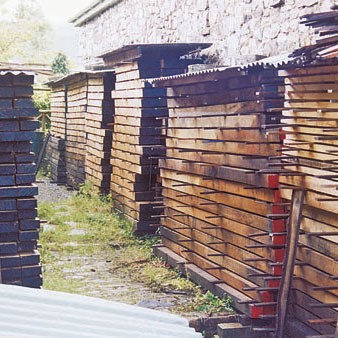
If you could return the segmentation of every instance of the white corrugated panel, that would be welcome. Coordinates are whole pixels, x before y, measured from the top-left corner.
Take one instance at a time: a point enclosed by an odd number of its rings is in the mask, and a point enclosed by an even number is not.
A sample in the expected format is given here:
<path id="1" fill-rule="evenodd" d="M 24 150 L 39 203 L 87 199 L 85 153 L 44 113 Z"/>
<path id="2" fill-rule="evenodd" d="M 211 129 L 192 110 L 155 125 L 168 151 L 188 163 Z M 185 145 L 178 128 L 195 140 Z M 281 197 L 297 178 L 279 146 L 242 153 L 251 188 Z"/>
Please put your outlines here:
<path id="1" fill-rule="evenodd" d="M 201 337 L 201 334 L 197 333 L 193 329 L 188 327 L 188 321 L 181 317 L 163 312 L 138 307 L 121 303 L 108 301 L 101 299 L 82 296 L 37 289 L 32 289 L 16 286 L 0 285 L 0 337 L 8 336 L 23 337 L 46 337 L 50 336 L 59 337 L 141 337 L 154 338 L 169 337 L 190 338 Z"/>

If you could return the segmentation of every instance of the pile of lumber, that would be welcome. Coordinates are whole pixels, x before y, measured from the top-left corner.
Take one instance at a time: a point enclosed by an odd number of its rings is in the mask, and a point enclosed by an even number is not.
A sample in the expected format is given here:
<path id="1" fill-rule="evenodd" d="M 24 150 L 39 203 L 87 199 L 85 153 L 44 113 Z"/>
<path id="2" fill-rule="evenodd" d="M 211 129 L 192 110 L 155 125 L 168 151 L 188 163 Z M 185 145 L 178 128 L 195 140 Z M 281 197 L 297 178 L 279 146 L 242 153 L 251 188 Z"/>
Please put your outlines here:
<path id="1" fill-rule="evenodd" d="M 114 104 L 110 94 L 115 84 L 115 77 L 113 72 L 107 70 L 102 72 L 81 72 L 72 74 L 50 82 L 49 85 L 52 89 L 51 96 L 51 137 L 47 147 L 47 157 L 51 166 L 52 178 L 59 183 L 65 183 L 75 188 L 86 182 L 90 182 L 101 190 L 109 191 L 111 173 L 110 156 L 112 139 Z"/>
<path id="2" fill-rule="evenodd" d="M 337 88 L 338 65 L 319 65 L 294 68 L 279 71 L 279 75 L 285 78 L 285 108 L 282 121 L 285 125 L 283 132 L 285 136 L 281 161 L 282 168 L 294 171 L 294 176 L 280 176 L 281 196 L 287 200 L 291 200 L 291 189 L 306 189 L 305 198 L 299 238 L 299 246 L 297 252 L 297 261 L 300 265 L 296 265 L 295 272 L 296 277 L 293 281 L 294 294 L 292 298 L 294 316 L 305 324 L 311 335 L 326 334 L 334 334 L 337 317 L 338 301 L 338 286 L 337 282 L 338 274 L 338 168 L 338 119 Z"/>
<path id="3" fill-rule="evenodd" d="M 161 233 L 163 244 L 190 264 L 194 264 L 212 276 L 215 284 L 222 284 L 233 300 L 233 306 L 252 318 L 273 318 L 275 311 L 275 301 L 282 269 L 281 264 L 284 253 L 285 235 L 275 235 L 285 231 L 285 209 L 278 192 L 278 176 L 282 170 L 273 166 L 281 146 L 281 140 L 278 131 L 281 113 L 280 108 L 283 102 L 283 92 L 279 92 L 279 88 L 275 70 L 264 69 L 241 71 L 236 68 L 231 68 L 221 71 L 217 70 L 182 76 L 154 80 L 153 85 L 158 88 L 167 88 L 169 115 L 166 129 L 166 158 L 160 161 L 165 211 L 162 221 Z"/>
<path id="4" fill-rule="evenodd" d="M 182 58 L 180 57 L 194 51 L 209 47 L 211 44 L 193 44 L 178 43 L 176 44 L 167 44 L 131 45 L 109 52 L 102 56 L 106 67 L 114 67 L 116 75 L 115 89 L 112 93 L 115 108 L 114 123 L 114 131 L 111 156 L 112 173 L 111 180 L 111 193 L 113 197 L 116 209 L 133 221 L 136 233 L 153 233 L 157 229 L 163 209 L 159 200 L 161 195 L 161 184 L 159 175 L 158 160 L 165 152 L 165 144 L 162 135 L 162 121 L 156 118 L 165 117 L 168 113 L 165 89 L 155 88 L 145 79 L 149 79 L 185 73 L 189 64 L 200 62 L 190 58 Z"/>
<path id="5" fill-rule="evenodd" d="M 47 162 L 49 166 L 50 173 L 52 181 L 61 184 L 66 184 L 67 180 L 66 164 L 65 159 L 65 140 L 61 138 L 50 136 L 47 144 L 46 151 L 48 159 Z"/>
<path id="6" fill-rule="evenodd" d="M 85 119 L 87 106 L 87 75 L 81 73 L 64 80 L 65 86 L 66 103 L 65 140 L 65 158 L 67 174 L 67 184 L 73 187 L 78 187 L 80 184 L 85 182 L 85 167 L 86 145 L 86 123 Z"/>
<path id="7" fill-rule="evenodd" d="M 34 155 L 32 151 L 32 142 L 35 129 L 39 128 L 39 122 L 33 118 L 38 115 L 31 99 L 33 92 L 32 86 L 34 81 L 34 77 L 23 73 L 16 75 L 9 72 L 1 72 L 0 77 L 0 219 L 0 283 L 26 286 L 31 287 L 40 287 L 42 283 L 41 274 L 40 258 L 37 250 L 38 230 L 40 223 L 37 217 L 37 202 L 34 196 L 38 193 L 37 188 L 34 184 L 35 180 L 35 172 Z"/>
<path id="8" fill-rule="evenodd" d="M 47 84 L 51 87 L 51 137 L 47 149 L 47 156 L 51 167 L 52 179 L 59 183 L 65 183 L 73 187 L 77 187 L 80 183 L 84 183 L 85 179 L 85 172 L 84 168 L 85 162 L 86 143 L 85 124 L 85 116 L 87 104 L 87 80 L 85 74 L 80 73 L 72 76 L 62 78 Z"/>
<path id="9" fill-rule="evenodd" d="M 66 95 L 65 86 L 61 84 L 53 85 L 50 97 L 51 114 L 50 118 L 51 122 L 51 135 L 60 138 L 65 139 L 66 131 Z"/>
<path id="10" fill-rule="evenodd" d="M 338 11 L 331 11 L 329 12 L 308 14 L 301 17 L 303 20 L 301 23 L 311 27 L 315 29 L 315 33 L 316 33 L 323 38 L 317 40 L 315 44 L 299 48 L 293 52 L 292 56 L 303 60 L 304 61 L 309 62 L 321 60 L 325 60 L 336 59 L 338 56 Z M 334 9 L 338 9 L 338 6 L 334 6 L 333 5 Z"/>
<path id="11" fill-rule="evenodd" d="M 114 102 L 110 95 L 115 86 L 115 76 L 113 72 L 99 72 L 97 73 L 88 73 L 87 90 L 86 129 L 86 153 L 85 164 L 86 182 L 90 182 L 103 191 L 109 191 L 110 187 L 111 171 L 110 158 L 113 132 Z"/>
<path id="12" fill-rule="evenodd" d="M 138 233 L 144 233 L 156 231 L 162 209 L 158 208 L 159 202 L 155 199 L 160 193 L 159 170 L 157 157 L 165 152 L 164 147 L 164 141 L 161 135 L 161 122 L 155 117 L 167 116 L 165 90 L 152 88 L 140 79 L 154 77 L 159 75 L 159 68 L 151 68 L 150 61 L 139 60 L 123 65 L 116 66 L 116 89 L 111 93 L 115 101 L 114 133 L 111 156 L 112 173 L 111 182 L 111 192 L 115 203 L 115 207 L 132 220 Z"/>

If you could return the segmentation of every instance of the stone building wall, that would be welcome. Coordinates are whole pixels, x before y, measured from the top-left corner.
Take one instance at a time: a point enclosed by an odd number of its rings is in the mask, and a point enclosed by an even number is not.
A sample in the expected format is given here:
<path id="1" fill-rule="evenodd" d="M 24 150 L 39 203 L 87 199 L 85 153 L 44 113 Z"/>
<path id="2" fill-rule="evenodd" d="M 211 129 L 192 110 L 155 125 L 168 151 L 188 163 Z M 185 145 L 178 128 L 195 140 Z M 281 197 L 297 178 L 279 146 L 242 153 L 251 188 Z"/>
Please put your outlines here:
<path id="1" fill-rule="evenodd" d="M 120 47 L 127 44 L 181 42 L 212 42 L 213 46 L 206 52 L 210 55 L 218 57 L 221 64 L 227 65 L 240 62 L 240 56 L 247 56 L 258 55 L 271 56 L 289 51 L 314 41 L 314 36 L 306 26 L 300 24 L 300 16 L 309 13 L 327 11 L 334 4 L 334 0 L 123 0 L 85 24 L 80 29 L 80 54 L 87 63 L 95 56 Z"/>

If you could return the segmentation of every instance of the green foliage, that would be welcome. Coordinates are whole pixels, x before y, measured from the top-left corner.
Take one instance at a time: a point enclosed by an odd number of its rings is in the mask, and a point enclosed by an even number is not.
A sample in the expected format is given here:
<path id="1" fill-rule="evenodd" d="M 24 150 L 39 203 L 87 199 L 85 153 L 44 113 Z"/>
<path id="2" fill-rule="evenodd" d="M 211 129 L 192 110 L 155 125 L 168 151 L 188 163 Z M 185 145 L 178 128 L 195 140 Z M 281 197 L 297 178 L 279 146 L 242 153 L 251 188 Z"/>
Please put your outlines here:
<path id="1" fill-rule="evenodd" d="M 233 310 L 231 306 L 232 302 L 232 298 L 227 296 L 223 298 L 220 298 L 210 292 L 211 291 L 204 292 L 201 290 L 199 290 L 194 299 L 194 310 L 197 311 L 208 313 L 213 312 L 211 313 L 228 312 L 233 312 Z"/>
<path id="2" fill-rule="evenodd" d="M 37 1 L 31 0 L 20 0 L 13 16 L 6 19 L 2 19 L 0 26 L 1 35 L 0 36 L 0 53 L 2 61 L 24 62 L 29 63 L 48 63 L 51 57 L 51 50 L 50 37 L 52 30 L 50 26 L 44 17 L 41 9 Z"/>
<path id="3" fill-rule="evenodd" d="M 84 294 L 86 285 L 74 283 L 74 279 L 65 279 L 61 268 L 68 268 L 68 257 L 87 255 L 94 255 L 98 257 L 109 257 L 110 265 L 109 271 L 115 278 L 124 279 L 134 282 L 138 285 L 143 284 L 154 292 L 181 293 L 186 297 L 186 302 L 175 310 L 180 313 L 186 313 L 190 311 L 209 312 L 232 312 L 231 305 L 231 298 L 220 298 L 209 292 L 205 292 L 187 277 L 182 276 L 179 270 L 169 268 L 163 260 L 152 255 L 152 245 L 159 243 L 160 239 L 156 236 L 135 237 L 133 232 L 134 228 L 131 222 L 119 217 L 112 209 L 111 195 L 101 195 L 97 189 L 91 184 L 87 184 L 80 187 L 79 191 L 73 194 L 72 198 L 55 203 L 39 202 L 39 218 L 47 220 L 56 227 L 47 231 L 41 232 L 40 239 L 42 246 L 40 250 L 42 262 L 45 266 L 43 276 L 45 289 Z M 139 291 L 136 287 L 135 292 L 129 291 L 122 298 L 126 301 L 139 300 Z M 74 229 L 74 225 L 70 226 L 67 222 L 74 222 L 76 228 L 86 230 L 86 234 L 74 236 L 70 235 L 70 230 Z M 77 246 L 65 245 L 70 242 L 77 242 Z"/>
<path id="4" fill-rule="evenodd" d="M 66 75 L 70 73 L 69 67 L 69 62 L 67 58 L 63 53 L 59 52 L 54 59 L 52 63 L 52 69 L 55 74 L 57 74 Z"/>
<path id="5" fill-rule="evenodd" d="M 36 108 L 40 110 L 50 110 L 50 92 L 48 91 L 34 91 L 33 99 L 35 108 Z M 47 118 L 46 123 L 46 128 L 47 130 L 50 129 L 51 125 L 50 119 L 50 113 L 46 114 L 49 118 Z M 41 118 L 40 121 L 41 123 Z"/>

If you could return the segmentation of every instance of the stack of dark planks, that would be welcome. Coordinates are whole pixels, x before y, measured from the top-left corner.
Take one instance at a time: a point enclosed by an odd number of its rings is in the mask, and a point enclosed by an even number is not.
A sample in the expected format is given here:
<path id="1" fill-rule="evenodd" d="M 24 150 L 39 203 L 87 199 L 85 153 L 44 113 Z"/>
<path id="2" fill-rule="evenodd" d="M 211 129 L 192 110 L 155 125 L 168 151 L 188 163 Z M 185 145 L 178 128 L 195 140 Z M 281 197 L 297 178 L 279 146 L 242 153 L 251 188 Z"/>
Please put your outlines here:
<path id="1" fill-rule="evenodd" d="M 88 73 L 87 88 L 86 132 L 87 142 L 85 165 L 86 178 L 86 182 L 90 182 L 103 191 L 109 191 L 110 187 L 110 182 L 112 169 L 110 163 L 110 158 L 113 132 L 114 112 L 114 102 L 111 96 L 111 92 L 115 87 L 115 74 L 112 72 L 100 72 L 96 73 Z"/>
<path id="2" fill-rule="evenodd" d="M 214 278 L 214 284 L 223 285 L 223 291 L 232 296 L 234 307 L 252 318 L 274 318 L 277 292 L 282 269 L 281 264 L 284 254 L 285 234 L 279 235 L 285 231 L 285 209 L 278 192 L 278 175 L 282 171 L 272 165 L 281 147 L 281 141 L 278 130 L 280 119 L 280 108 L 283 102 L 283 94 L 279 88 L 275 70 L 261 69 L 245 71 L 232 68 L 221 71 L 216 70 L 178 77 L 154 80 L 153 85 L 160 88 L 167 87 L 169 115 L 166 129 L 166 159 L 160 162 L 165 210 L 165 215 L 162 220 L 161 234 L 164 245 L 190 263 L 196 265 Z"/>
<path id="3" fill-rule="evenodd" d="M 35 180 L 35 172 L 34 155 L 32 151 L 32 142 L 35 129 L 39 128 L 39 122 L 33 118 L 38 114 L 31 99 L 33 92 L 32 88 L 34 76 L 22 73 L 0 72 L 0 219 L 0 283 L 26 286 L 31 287 L 40 287 L 42 283 L 40 260 L 37 250 L 38 229 L 40 225 L 37 215 L 37 202 L 34 196 L 38 193 L 37 188 L 34 184 Z"/>
<path id="4" fill-rule="evenodd" d="M 156 120 L 157 117 L 166 116 L 168 114 L 165 90 L 160 88 L 151 88 L 143 79 L 184 73 L 192 60 L 180 60 L 180 56 L 197 48 L 198 44 L 174 44 L 170 45 L 142 45 L 128 46 L 108 54 L 104 58 L 105 64 L 111 67 L 115 66 L 116 80 L 116 86 L 112 94 L 115 102 L 114 131 L 111 160 L 112 169 L 111 184 L 111 191 L 116 208 L 133 221 L 137 233 L 155 233 L 160 220 L 159 216 L 163 210 L 158 199 L 161 192 L 158 163 L 158 157 L 165 153 L 165 144 L 161 132 L 161 120 Z"/>
<path id="5" fill-rule="evenodd" d="M 338 144 L 338 121 L 337 88 L 338 65 L 318 65 L 282 70 L 278 74 L 285 78 L 285 108 L 282 121 L 286 126 L 282 129 L 285 136 L 281 161 L 282 167 L 294 172 L 294 176 L 282 176 L 280 180 L 282 197 L 290 201 L 292 188 L 306 190 L 297 255 L 297 262 L 293 284 L 292 310 L 295 317 L 305 324 L 311 335 L 334 333 L 337 319 L 338 299 L 338 244 Z"/>

